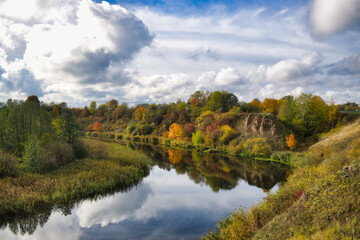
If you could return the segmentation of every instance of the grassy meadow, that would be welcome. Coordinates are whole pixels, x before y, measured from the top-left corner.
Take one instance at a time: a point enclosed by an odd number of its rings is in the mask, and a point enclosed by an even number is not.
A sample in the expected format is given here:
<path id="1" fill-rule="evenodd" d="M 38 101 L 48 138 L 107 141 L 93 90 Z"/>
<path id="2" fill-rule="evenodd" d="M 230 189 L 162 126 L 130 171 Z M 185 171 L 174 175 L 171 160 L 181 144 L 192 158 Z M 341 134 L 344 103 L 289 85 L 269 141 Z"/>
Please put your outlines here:
<path id="1" fill-rule="evenodd" d="M 55 170 L 44 174 L 34 174 L 26 173 L 14 178 L 8 177 L 0 179 L 0 215 L 5 219 L 10 219 L 18 215 L 25 215 L 35 213 L 40 209 L 64 204 L 68 202 L 78 202 L 83 199 L 119 190 L 124 190 L 138 183 L 144 176 L 148 175 L 151 160 L 139 152 L 116 144 L 100 142 L 95 140 L 87 139 L 86 142 L 90 149 L 90 157 L 83 159 L 78 159 Z"/>

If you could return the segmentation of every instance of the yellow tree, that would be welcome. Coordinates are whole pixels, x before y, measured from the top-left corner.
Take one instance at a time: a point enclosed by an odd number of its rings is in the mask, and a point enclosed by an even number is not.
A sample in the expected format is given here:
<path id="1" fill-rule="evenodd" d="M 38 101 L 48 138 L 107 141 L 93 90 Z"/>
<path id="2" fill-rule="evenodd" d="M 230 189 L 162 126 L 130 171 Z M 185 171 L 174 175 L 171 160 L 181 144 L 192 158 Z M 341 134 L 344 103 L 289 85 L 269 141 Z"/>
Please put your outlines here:
<path id="1" fill-rule="evenodd" d="M 139 121 L 143 121 L 145 120 L 145 116 L 146 108 L 144 107 L 138 107 L 135 111 L 134 116 L 135 120 Z"/>
<path id="2" fill-rule="evenodd" d="M 297 139 L 296 141 L 294 134 L 290 134 L 289 136 L 286 136 L 286 141 L 287 145 L 291 150 L 295 149 L 297 143 Z"/>
<path id="3" fill-rule="evenodd" d="M 277 100 L 272 98 L 265 98 L 262 103 L 263 111 L 269 113 L 275 113 L 276 108 L 277 104 Z"/>
<path id="4" fill-rule="evenodd" d="M 178 124 L 176 123 L 172 123 L 174 124 L 170 125 L 169 130 L 169 138 L 173 139 L 177 139 L 179 140 L 184 139 L 185 135 L 183 128 Z"/>
<path id="5" fill-rule="evenodd" d="M 52 113 L 55 118 L 58 118 L 56 117 L 60 116 L 60 112 L 57 106 L 55 104 L 52 109 Z"/>
<path id="6" fill-rule="evenodd" d="M 334 127 L 336 124 L 339 118 L 339 113 L 337 109 L 333 99 L 332 99 L 329 106 L 329 117 L 328 115 L 330 125 L 332 126 L 330 127 Z"/>

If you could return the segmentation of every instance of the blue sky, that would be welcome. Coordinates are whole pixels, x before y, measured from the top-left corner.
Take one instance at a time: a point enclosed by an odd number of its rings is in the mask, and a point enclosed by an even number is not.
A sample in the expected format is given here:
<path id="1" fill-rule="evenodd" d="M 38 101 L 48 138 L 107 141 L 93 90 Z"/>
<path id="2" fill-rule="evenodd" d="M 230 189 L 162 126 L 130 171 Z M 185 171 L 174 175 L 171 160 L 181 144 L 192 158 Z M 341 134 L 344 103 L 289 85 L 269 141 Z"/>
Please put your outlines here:
<path id="1" fill-rule="evenodd" d="M 242 101 L 250 101 L 254 98 L 263 99 L 267 97 L 279 98 L 289 94 L 296 95 L 305 92 L 319 95 L 328 101 L 333 97 L 337 103 L 349 101 L 360 102 L 360 1 L 356 0 L 278 0 L 182 1 L 169 0 L 159 1 L 124 1 L 60 0 L 43 1 L 35 0 L 2 0 L 0 4 L 0 100 L 5 102 L 7 98 L 25 99 L 29 95 L 36 94 L 44 101 L 66 102 L 74 106 L 83 106 L 94 100 L 100 103 L 115 99 L 133 104 L 144 102 L 161 103 L 187 99 L 190 94 L 198 90 L 224 90 L 232 92 Z"/>
<path id="2" fill-rule="evenodd" d="M 173 0 L 164 0 L 160 1 L 150 0 L 112 0 L 108 3 L 119 4 L 129 9 L 134 9 L 143 7 L 147 7 L 159 12 L 181 16 L 198 15 L 205 15 L 217 8 L 220 8 L 228 13 L 235 12 L 241 9 L 266 8 L 269 12 L 273 12 L 278 11 L 285 8 L 296 8 L 307 5 L 308 1 L 306 0 L 299 0 L 295 1 L 287 0 L 275 0 L 271 1 L 267 0 L 198 0 L 185 0 L 181 1 Z M 101 3 L 103 1 L 96 0 L 95 2 Z"/>

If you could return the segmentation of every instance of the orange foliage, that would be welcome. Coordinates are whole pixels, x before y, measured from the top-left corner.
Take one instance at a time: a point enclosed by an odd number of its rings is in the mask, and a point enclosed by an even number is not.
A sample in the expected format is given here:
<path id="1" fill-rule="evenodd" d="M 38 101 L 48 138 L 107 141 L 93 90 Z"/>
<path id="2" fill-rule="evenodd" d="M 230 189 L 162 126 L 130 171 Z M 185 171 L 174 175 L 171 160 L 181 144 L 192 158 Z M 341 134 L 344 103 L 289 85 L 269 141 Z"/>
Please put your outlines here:
<path id="1" fill-rule="evenodd" d="M 262 103 L 257 99 L 253 99 L 250 104 L 256 107 L 257 109 L 257 111 L 261 111 L 262 109 Z"/>
<path id="2" fill-rule="evenodd" d="M 168 152 L 169 157 L 169 161 L 173 164 L 176 164 L 180 162 L 182 157 L 182 155 L 180 151 L 172 149 L 169 149 Z"/>
<path id="3" fill-rule="evenodd" d="M 135 111 L 134 116 L 135 120 L 139 121 L 143 121 L 145 120 L 145 116 L 146 108 L 144 107 L 138 107 Z"/>
<path id="4" fill-rule="evenodd" d="M 173 123 L 169 128 L 169 138 L 174 139 L 178 139 L 180 140 L 184 138 L 185 136 L 184 130 L 183 129 L 179 124 L 175 123 Z"/>
<path id="5" fill-rule="evenodd" d="M 286 136 L 286 141 L 287 145 L 291 150 L 295 149 L 297 143 L 297 139 L 296 141 L 294 134 L 290 134 L 289 136 Z"/>
<path id="6" fill-rule="evenodd" d="M 272 98 L 265 98 L 263 102 L 262 103 L 263 111 L 269 113 L 274 113 L 277 105 L 277 100 Z"/>
<path id="7" fill-rule="evenodd" d="M 101 131 L 101 126 L 99 122 L 97 121 L 96 121 L 93 126 L 93 130 L 99 132 Z"/>

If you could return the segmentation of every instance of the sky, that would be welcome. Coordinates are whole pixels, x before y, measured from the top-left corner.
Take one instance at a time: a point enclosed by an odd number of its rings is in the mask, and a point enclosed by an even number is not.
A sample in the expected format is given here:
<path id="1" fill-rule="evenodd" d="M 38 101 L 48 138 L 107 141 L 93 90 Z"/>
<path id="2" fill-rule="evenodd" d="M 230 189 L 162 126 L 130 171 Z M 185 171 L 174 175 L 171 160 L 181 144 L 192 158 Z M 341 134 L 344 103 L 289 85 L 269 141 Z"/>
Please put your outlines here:
<path id="1" fill-rule="evenodd" d="M 303 92 L 319 95 L 329 102 L 332 98 L 337 103 L 360 102 L 360 0 L 273 0 L 187 0 L 183 1 L 169 0 L 115 0 L 103 1 L 81 0 L 0 0 L 0 102 L 9 99 L 25 99 L 30 95 L 36 95 L 44 102 L 66 102 L 71 106 L 86 106 L 92 101 L 103 103 L 112 99 L 131 104 L 144 103 L 163 103 L 174 102 L 178 99 L 186 101 L 190 94 L 198 90 L 224 90 L 235 94 L 240 101 L 250 101 L 255 98 L 279 98 L 291 94 L 296 96 Z"/>

